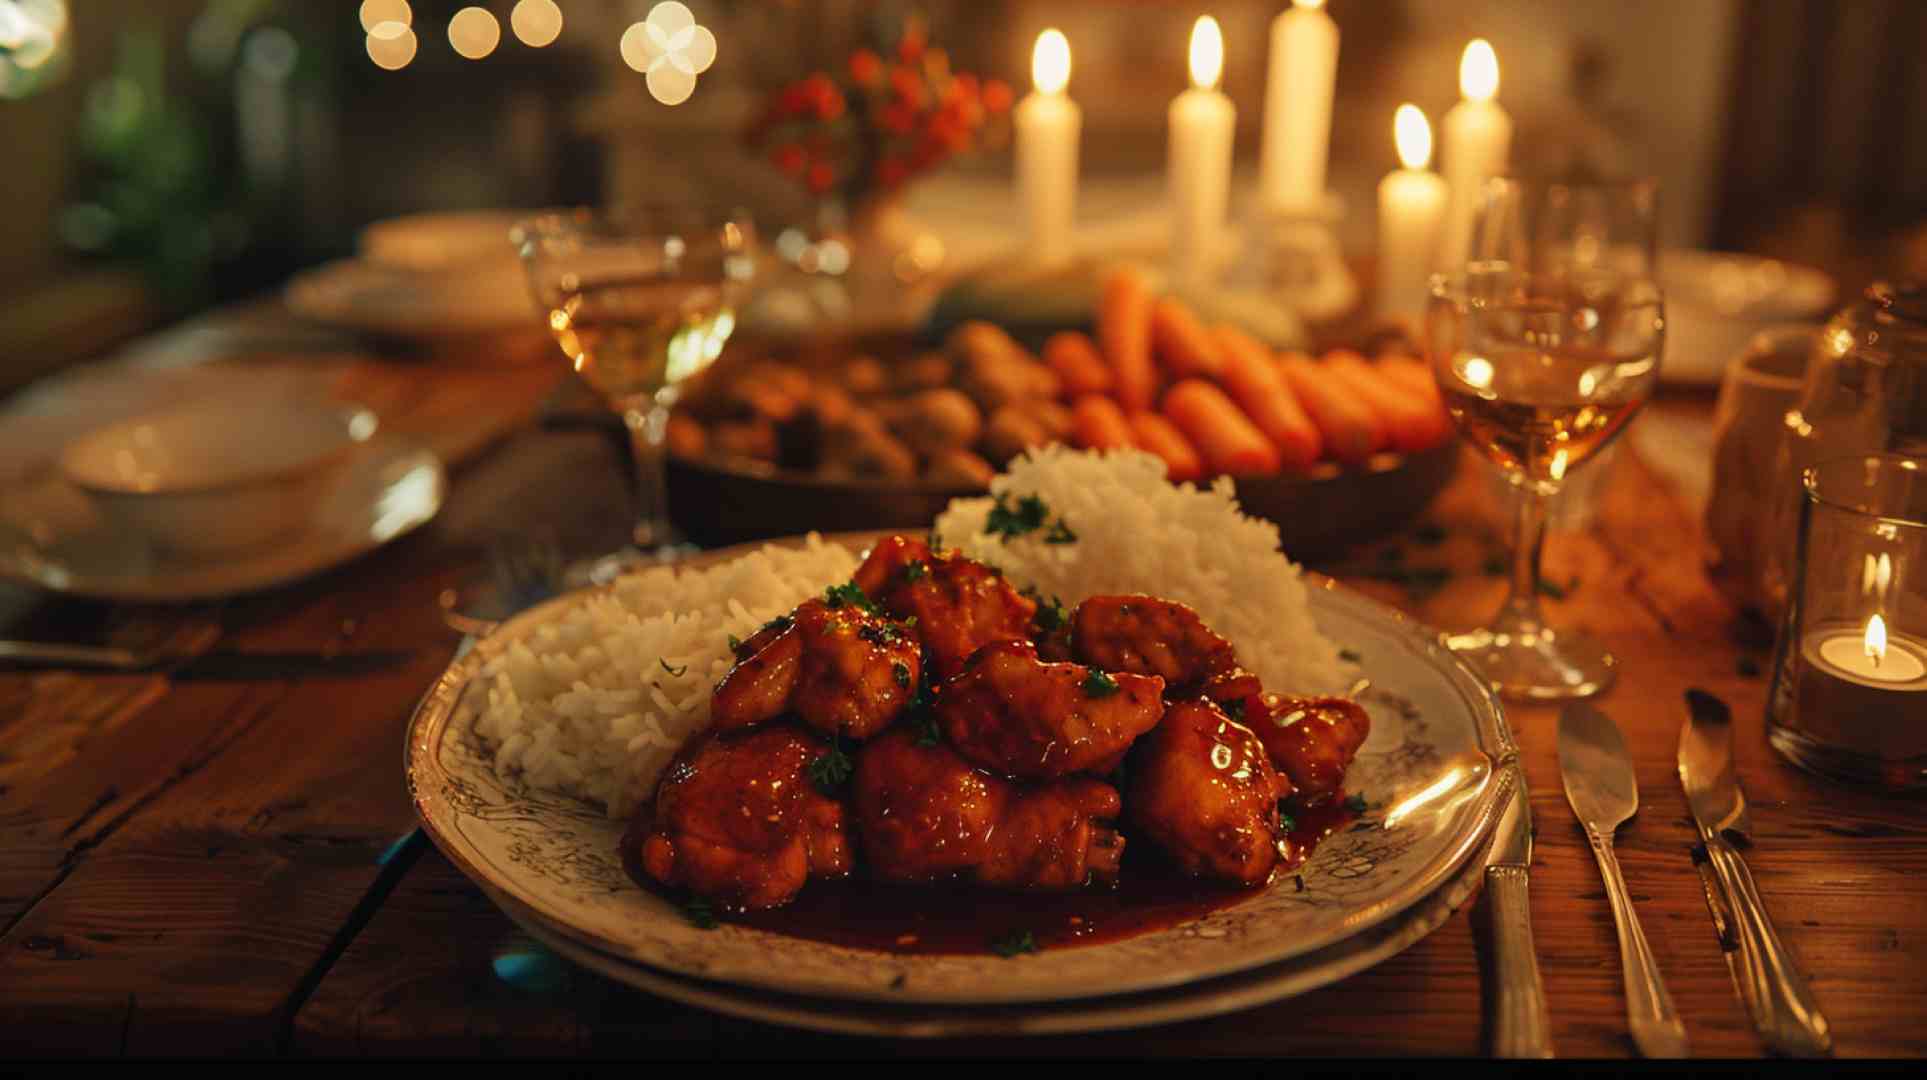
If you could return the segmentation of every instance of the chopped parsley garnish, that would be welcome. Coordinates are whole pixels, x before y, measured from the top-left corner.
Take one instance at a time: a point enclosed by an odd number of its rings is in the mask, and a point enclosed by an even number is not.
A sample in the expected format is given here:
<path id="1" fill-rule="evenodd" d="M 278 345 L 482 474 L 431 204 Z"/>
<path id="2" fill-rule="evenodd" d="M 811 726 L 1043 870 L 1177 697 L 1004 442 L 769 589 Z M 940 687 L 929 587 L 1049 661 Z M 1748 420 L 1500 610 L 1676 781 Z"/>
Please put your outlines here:
<path id="1" fill-rule="evenodd" d="M 1037 602 L 1037 609 L 1032 622 L 1040 633 L 1048 635 L 1065 626 L 1069 621 L 1069 615 L 1059 598 L 1053 596 L 1047 603 L 1031 589 L 1032 598 Z"/>
<path id="2" fill-rule="evenodd" d="M 1008 959 L 1021 954 L 1039 952 L 1039 947 L 1031 931 L 1021 931 L 1012 933 L 992 941 L 989 946 L 991 951 L 1001 957 Z"/>
<path id="3" fill-rule="evenodd" d="M 926 708 L 916 710 L 912 717 L 912 723 L 916 732 L 915 745 L 926 748 L 936 746 L 941 740 L 941 729 L 934 710 Z"/>
<path id="4" fill-rule="evenodd" d="M 1296 822 L 1294 816 L 1284 811 L 1281 806 L 1278 812 L 1278 828 L 1279 832 L 1288 834 L 1294 831 L 1296 827 Z"/>
<path id="5" fill-rule="evenodd" d="M 927 538 L 927 547 L 934 553 L 940 553 L 942 549 L 942 543 L 941 538 L 937 530 L 933 527 L 928 533 Z"/>
<path id="6" fill-rule="evenodd" d="M 1241 698 L 1234 698 L 1220 703 L 1222 709 L 1233 720 L 1243 722 L 1246 714 L 1246 701 Z"/>
<path id="7" fill-rule="evenodd" d="M 688 664 L 673 668 L 667 664 L 666 659 L 659 657 L 659 664 L 663 670 L 673 677 L 681 677 L 687 673 L 688 669 Z"/>
<path id="8" fill-rule="evenodd" d="M 926 576 L 928 572 L 928 565 L 920 560 L 916 560 L 905 565 L 902 572 L 905 580 L 909 582 L 915 582 Z"/>
<path id="9" fill-rule="evenodd" d="M 1339 650 L 1339 658 L 1344 661 L 1350 663 L 1359 663 L 1362 659 L 1362 655 L 1353 649 L 1347 648 Z"/>
<path id="10" fill-rule="evenodd" d="M 1362 794 L 1354 794 L 1347 797 L 1344 803 L 1346 808 L 1356 813 L 1364 813 L 1370 806 Z"/>
<path id="11" fill-rule="evenodd" d="M 718 921 L 708 901 L 699 897 L 692 897 L 685 900 L 680 906 L 681 913 L 691 925 L 704 930 L 714 929 L 718 925 Z"/>
<path id="12" fill-rule="evenodd" d="M 1013 538 L 1033 532 L 1044 526 L 1049 514 L 1047 505 L 1036 494 L 1019 497 L 1013 505 L 1003 493 L 995 497 L 994 504 L 987 517 L 985 529 L 987 534 Z"/>
<path id="13" fill-rule="evenodd" d="M 1077 542 L 1078 537 L 1062 519 L 1057 519 L 1043 538 L 1045 543 L 1059 545 Z"/>
<path id="14" fill-rule="evenodd" d="M 794 621 L 789 615 L 779 615 L 768 621 L 759 632 L 788 629 Z"/>
<path id="15" fill-rule="evenodd" d="M 911 678 L 908 665 L 901 661 L 895 661 L 892 666 L 893 675 L 900 688 L 908 690 L 911 685 Z"/>
<path id="16" fill-rule="evenodd" d="M 1092 668 L 1082 684 L 1082 688 L 1086 696 L 1093 698 L 1104 698 L 1116 694 L 1120 688 L 1116 680 L 1106 673 Z"/>
<path id="17" fill-rule="evenodd" d="M 875 611 L 873 603 L 860 587 L 853 582 L 847 582 L 842 584 L 832 586 L 827 589 L 824 596 L 826 604 L 833 609 L 849 606 L 860 610 Z"/>
<path id="18" fill-rule="evenodd" d="M 734 634 L 727 635 L 727 643 L 729 648 L 732 653 L 740 653 L 744 642 Z"/>
<path id="19" fill-rule="evenodd" d="M 807 769 L 808 777 L 822 794 L 833 796 L 852 774 L 854 766 L 852 760 L 842 749 L 839 741 L 829 751 L 811 762 Z"/>

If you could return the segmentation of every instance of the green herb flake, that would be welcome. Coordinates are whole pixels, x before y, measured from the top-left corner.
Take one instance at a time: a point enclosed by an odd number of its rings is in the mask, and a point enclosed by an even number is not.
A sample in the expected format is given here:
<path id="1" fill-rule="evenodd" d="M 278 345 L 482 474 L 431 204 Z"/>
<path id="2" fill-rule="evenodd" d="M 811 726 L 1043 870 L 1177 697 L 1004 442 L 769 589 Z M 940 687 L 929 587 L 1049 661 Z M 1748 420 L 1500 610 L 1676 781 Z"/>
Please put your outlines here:
<path id="1" fill-rule="evenodd" d="M 1047 635 L 1056 631 L 1069 623 L 1069 615 L 1059 598 L 1053 596 L 1047 603 L 1037 594 L 1032 598 L 1037 601 L 1037 611 L 1033 618 L 1033 623 L 1040 633 Z"/>
<path id="2" fill-rule="evenodd" d="M 852 760 L 842 749 L 840 745 L 833 746 L 830 750 L 813 761 L 807 768 L 809 778 L 819 791 L 826 795 L 834 796 L 852 774 L 854 766 Z"/>
<path id="3" fill-rule="evenodd" d="M 1347 797 L 1344 804 L 1346 808 L 1356 813 L 1365 813 L 1370 805 L 1362 794 L 1354 794 Z"/>
<path id="4" fill-rule="evenodd" d="M 1119 692 L 1120 688 L 1116 680 L 1106 673 L 1092 668 L 1082 684 L 1082 688 L 1086 696 L 1099 699 L 1111 696 Z"/>
<path id="5" fill-rule="evenodd" d="M 992 941 L 989 947 L 992 952 L 1001 957 L 1008 959 L 1022 954 L 1039 952 L 1039 947 L 1032 932 L 1026 930 L 1012 933 Z"/>
<path id="6" fill-rule="evenodd" d="M 672 676 L 680 678 L 686 674 L 689 666 L 685 664 L 679 667 L 672 667 L 666 663 L 666 659 L 659 657 L 659 664 L 663 670 Z"/>
<path id="7" fill-rule="evenodd" d="M 1278 832 L 1286 834 L 1292 833 L 1295 829 L 1297 824 L 1294 816 L 1286 812 L 1281 808 L 1278 814 Z"/>
<path id="8" fill-rule="evenodd" d="M 903 575 L 906 581 L 913 582 L 920 580 L 928 574 L 928 567 L 925 562 L 918 560 L 907 563 L 903 569 Z"/>
<path id="9" fill-rule="evenodd" d="M 788 629 L 795 622 L 789 615 L 779 615 L 768 621 L 759 632 Z"/>
<path id="10" fill-rule="evenodd" d="M 848 582 L 829 587 L 824 594 L 825 603 L 833 610 L 846 606 L 866 611 L 875 611 L 874 605 L 862 589 L 853 582 Z"/>
<path id="11" fill-rule="evenodd" d="M 901 661 L 897 661 L 892 664 L 892 669 L 895 680 L 900 688 L 907 690 L 911 687 L 911 678 L 908 665 Z"/>
<path id="12" fill-rule="evenodd" d="M 1220 703 L 1223 710 L 1230 718 L 1236 721 L 1243 722 L 1246 714 L 1246 701 L 1241 698 L 1235 698 Z"/>
<path id="13" fill-rule="evenodd" d="M 740 638 L 733 634 L 727 635 L 727 643 L 732 654 L 738 654 L 742 651 L 743 642 Z"/>
<path id="14" fill-rule="evenodd" d="M 680 906 L 681 913 L 690 924 L 699 929 L 708 930 L 716 928 L 718 921 L 711 906 L 704 898 L 692 897 L 685 900 Z"/>
<path id="15" fill-rule="evenodd" d="M 1077 542 L 1078 537 L 1063 520 L 1059 518 L 1051 527 L 1044 537 L 1044 543 L 1058 545 Z"/>

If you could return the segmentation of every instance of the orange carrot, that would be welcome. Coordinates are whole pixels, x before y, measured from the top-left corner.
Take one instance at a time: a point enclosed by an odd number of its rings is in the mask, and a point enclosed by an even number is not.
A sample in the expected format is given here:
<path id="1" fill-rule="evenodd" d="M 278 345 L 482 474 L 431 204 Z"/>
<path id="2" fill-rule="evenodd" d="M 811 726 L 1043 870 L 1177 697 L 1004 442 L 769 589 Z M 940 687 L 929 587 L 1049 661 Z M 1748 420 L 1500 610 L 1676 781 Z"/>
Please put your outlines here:
<path id="1" fill-rule="evenodd" d="M 1301 354 L 1288 354 L 1280 358 L 1280 367 L 1286 381 L 1305 411 L 1319 428 L 1328 456 L 1345 463 L 1361 462 L 1387 445 L 1388 435 L 1383 422 L 1348 385 Z"/>
<path id="2" fill-rule="evenodd" d="M 1132 448 L 1136 446 L 1133 430 L 1117 403 L 1110 398 L 1093 394 L 1076 398 L 1072 407 L 1074 436 L 1079 447 L 1089 449 Z"/>
<path id="3" fill-rule="evenodd" d="M 1430 366 L 1424 362 L 1415 358 L 1393 355 L 1380 356 L 1378 365 L 1381 371 L 1394 381 L 1419 394 L 1435 408 L 1443 409 L 1442 401 L 1437 382 Z"/>
<path id="4" fill-rule="evenodd" d="M 1173 380 L 1200 376 L 1215 378 L 1221 374 L 1224 364 L 1221 351 L 1217 343 L 1185 303 L 1173 297 L 1163 297 L 1153 304 L 1150 327 L 1153 353 Z"/>
<path id="5" fill-rule="evenodd" d="M 1169 420 L 1154 411 L 1130 414 L 1129 421 L 1140 446 L 1163 459 L 1167 466 L 1167 478 L 1173 482 L 1196 481 L 1204 476 L 1204 462 L 1197 450 Z"/>
<path id="6" fill-rule="evenodd" d="M 1277 449 L 1216 385 L 1200 379 L 1187 379 L 1172 387 L 1163 399 L 1163 412 L 1199 450 L 1212 472 L 1238 475 L 1278 472 L 1282 464 Z"/>
<path id="7" fill-rule="evenodd" d="M 1304 469 L 1317 460 L 1324 449 L 1321 432 L 1297 400 L 1264 344 L 1235 327 L 1220 325 L 1213 331 L 1226 361 L 1221 382 L 1252 421 L 1276 446 L 1286 469 Z"/>
<path id="8" fill-rule="evenodd" d="M 1097 316 L 1098 340 L 1115 376 L 1116 397 L 1126 408 L 1136 410 L 1149 408 L 1156 397 L 1158 377 L 1151 355 L 1150 328 L 1153 299 L 1143 274 L 1127 266 L 1113 272 L 1104 280 Z"/>
<path id="9" fill-rule="evenodd" d="M 1052 335 L 1043 345 L 1042 356 L 1047 364 L 1060 378 L 1064 396 L 1071 398 L 1090 393 L 1102 394 L 1110 392 L 1114 384 L 1113 376 L 1091 339 L 1081 332 L 1067 331 Z"/>
<path id="10" fill-rule="evenodd" d="M 1380 365 L 1370 364 L 1359 354 L 1337 349 L 1326 356 L 1323 362 L 1333 377 L 1343 381 L 1384 421 L 1392 448 L 1410 454 L 1434 446 L 1450 437 L 1449 420 L 1433 403 L 1380 371 Z"/>

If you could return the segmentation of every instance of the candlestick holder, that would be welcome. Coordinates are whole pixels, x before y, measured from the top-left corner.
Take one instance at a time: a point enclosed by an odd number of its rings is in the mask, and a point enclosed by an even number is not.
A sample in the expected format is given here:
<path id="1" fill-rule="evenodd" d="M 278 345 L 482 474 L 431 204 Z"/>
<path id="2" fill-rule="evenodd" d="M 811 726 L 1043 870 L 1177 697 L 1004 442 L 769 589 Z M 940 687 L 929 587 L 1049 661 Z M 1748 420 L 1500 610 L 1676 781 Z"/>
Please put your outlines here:
<path id="1" fill-rule="evenodd" d="M 1892 791 L 1927 790 L 1927 461 L 1891 453 L 1833 459 L 1805 469 L 1791 592 L 1778 644 L 1765 721 L 1770 744 L 1792 763 L 1833 778 Z"/>
<path id="2" fill-rule="evenodd" d="M 1263 287 L 1284 306 L 1307 320 L 1320 321 L 1343 315 L 1357 305 L 1359 286 L 1346 264 L 1336 230 L 1344 215 L 1343 200 L 1331 192 L 1319 205 L 1291 207 L 1259 206 L 1247 265 Z"/>

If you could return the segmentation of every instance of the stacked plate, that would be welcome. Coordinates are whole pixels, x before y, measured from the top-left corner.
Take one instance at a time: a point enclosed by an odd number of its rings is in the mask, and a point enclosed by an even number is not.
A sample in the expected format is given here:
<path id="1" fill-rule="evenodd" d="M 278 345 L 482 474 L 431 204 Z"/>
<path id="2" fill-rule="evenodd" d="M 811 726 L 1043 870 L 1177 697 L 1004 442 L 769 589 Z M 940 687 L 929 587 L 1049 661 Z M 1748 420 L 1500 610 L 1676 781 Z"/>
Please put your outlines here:
<path id="1" fill-rule="evenodd" d="M 1346 779 L 1349 790 L 1370 794 L 1370 815 L 1324 841 L 1301 870 L 1197 919 L 1120 940 L 1004 958 L 995 954 L 913 955 L 843 946 L 728 923 L 705 929 L 692 924 L 673 904 L 630 880 L 617 847 L 624 824 L 567 795 L 527 790 L 497 775 L 473 724 L 488 690 L 482 672 L 516 642 L 554 623 L 580 596 L 562 597 L 509 620 L 453 664 L 425 697 L 411 723 L 404 759 L 409 787 L 425 829 L 444 854 L 532 935 L 579 964 L 653 993 L 736 1015 L 820 1030 L 900 1036 L 1070 1032 L 1141 1026 L 1228 1012 L 1301 993 L 1371 967 L 1429 934 L 1477 889 L 1493 829 L 1517 786 L 1515 747 L 1496 699 L 1431 634 L 1396 612 L 1321 580 L 1309 593 L 1321 631 L 1359 655 L 1373 731 Z M 739 550 L 715 553 L 704 561 L 736 558 Z M 870 537 L 841 538 L 860 548 Z M 1007 898 L 985 893 L 987 906 Z"/>

